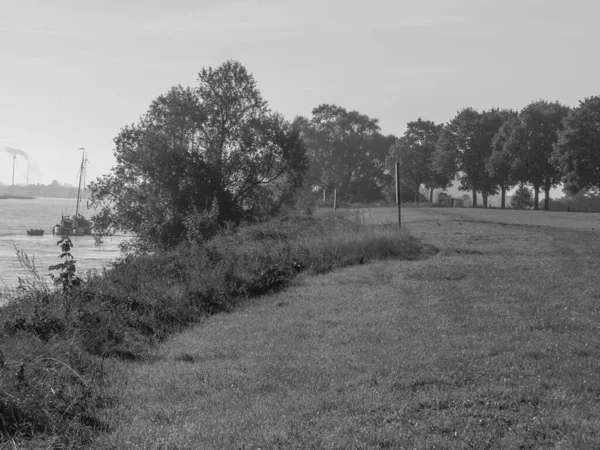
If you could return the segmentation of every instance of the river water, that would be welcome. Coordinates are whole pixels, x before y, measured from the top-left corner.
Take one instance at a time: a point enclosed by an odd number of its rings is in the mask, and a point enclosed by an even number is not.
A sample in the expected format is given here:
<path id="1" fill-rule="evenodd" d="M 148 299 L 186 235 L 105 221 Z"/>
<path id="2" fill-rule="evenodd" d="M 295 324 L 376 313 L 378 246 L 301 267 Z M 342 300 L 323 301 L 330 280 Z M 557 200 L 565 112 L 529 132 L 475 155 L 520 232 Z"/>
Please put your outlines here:
<path id="1" fill-rule="evenodd" d="M 17 286 L 19 277 L 26 277 L 29 273 L 22 268 L 17 258 L 15 248 L 22 250 L 30 257 L 34 257 L 38 272 L 43 275 L 49 274 L 48 266 L 59 263 L 60 248 L 56 245 L 60 237 L 52 235 L 52 228 L 61 220 L 61 214 L 70 215 L 75 214 L 75 200 L 60 198 L 38 198 L 29 200 L 13 199 L 0 199 L 0 293 L 9 289 L 13 289 Z M 74 245 L 71 252 L 76 262 L 78 274 L 83 274 L 87 271 L 101 269 L 120 255 L 118 244 L 127 238 L 120 236 L 112 237 L 99 247 L 95 245 L 93 237 L 89 236 L 74 236 L 70 238 Z M 44 236 L 28 236 L 26 231 L 31 228 L 45 230 Z M 88 219 L 93 215 L 93 211 L 87 211 L 84 204 L 81 212 Z"/>

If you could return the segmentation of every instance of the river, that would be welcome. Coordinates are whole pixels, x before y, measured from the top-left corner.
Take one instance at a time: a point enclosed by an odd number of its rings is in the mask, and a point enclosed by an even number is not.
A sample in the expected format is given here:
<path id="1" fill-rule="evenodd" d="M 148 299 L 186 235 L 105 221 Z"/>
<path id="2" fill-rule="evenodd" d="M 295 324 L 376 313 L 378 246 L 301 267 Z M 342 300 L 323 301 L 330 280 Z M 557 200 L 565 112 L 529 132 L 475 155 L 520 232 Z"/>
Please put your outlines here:
<path id="1" fill-rule="evenodd" d="M 36 266 L 40 274 L 45 275 L 49 274 L 48 266 L 59 263 L 60 248 L 56 245 L 60 237 L 52 235 L 52 228 L 61 220 L 61 214 L 70 215 L 74 214 L 76 200 L 61 198 L 37 198 L 28 200 L 22 199 L 0 199 L 0 292 L 14 289 L 18 284 L 18 278 L 27 276 L 28 272 L 22 268 L 17 258 L 15 248 L 24 251 L 30 258 L 34 257 Z M 120 255 L 118 244 L 127 238 L 123 236 L 114 236 L 100 246 L 96 246 L 93 237 L 89 236 L 70 237 L 74 245 L 71 252 L 75 259 L 78 274 L 83 275 L 87 271 L 101 269 Z M 32 228 L 45 230 L 44 236 L 28 236 L 26 231 Z M 84 204 L 83 211 L 79 211 L 88 219 L 93 215 L 93 211 L 87 211 Z"/>

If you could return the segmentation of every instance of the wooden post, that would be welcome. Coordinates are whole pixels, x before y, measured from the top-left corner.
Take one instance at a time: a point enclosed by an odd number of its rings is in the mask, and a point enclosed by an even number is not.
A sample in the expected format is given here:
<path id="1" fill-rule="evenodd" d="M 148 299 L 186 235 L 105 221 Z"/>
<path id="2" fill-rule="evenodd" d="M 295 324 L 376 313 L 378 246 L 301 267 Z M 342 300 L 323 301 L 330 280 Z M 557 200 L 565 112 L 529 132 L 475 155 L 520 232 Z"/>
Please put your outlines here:
<path id="1" fill-rule="evenodd" d="M 333 203 L 334 207 L 334 213 L 336 212 L 337 204 L 337 189 L 334 189 L 334 199 Z"/>
<path id="2" fill-rule="evenodd" d="M 400 176 L 399 171 L 400 167 L 400 163 L 395 163 L 395 170 L 396 192 L 396 201 L 398 208 L 398 222 L 400 228 L 401 226 L 401 208 L 400 187 Z"/>

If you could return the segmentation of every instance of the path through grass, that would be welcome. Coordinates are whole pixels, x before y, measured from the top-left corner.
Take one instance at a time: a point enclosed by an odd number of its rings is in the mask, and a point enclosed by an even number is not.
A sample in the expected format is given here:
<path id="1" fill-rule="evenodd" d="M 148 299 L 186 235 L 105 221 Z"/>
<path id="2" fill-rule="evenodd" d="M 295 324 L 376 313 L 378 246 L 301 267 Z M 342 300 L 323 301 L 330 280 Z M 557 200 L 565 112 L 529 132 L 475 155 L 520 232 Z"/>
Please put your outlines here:
<path id="1" fill-rule="evenodd" d="M 98 442 L 98 448 L 182 449 L 399 448 L 600 448 L 600 235 L 594 231 L 468 222 L 445 216 L 448 210 L 406 210 L 405 219 L 413 234 L 438 247 L 441 252 L 427 260 L 382 262 L 340 270 L 326 275 L 301 278 L 287 291 L 259 299 L 232 313 L 213 316 L 204 323 L 161 344 L 151 362 L 119 364 L 115 392 L 122 400 L 118 408 L 108 411 L 113 431 Z"/>

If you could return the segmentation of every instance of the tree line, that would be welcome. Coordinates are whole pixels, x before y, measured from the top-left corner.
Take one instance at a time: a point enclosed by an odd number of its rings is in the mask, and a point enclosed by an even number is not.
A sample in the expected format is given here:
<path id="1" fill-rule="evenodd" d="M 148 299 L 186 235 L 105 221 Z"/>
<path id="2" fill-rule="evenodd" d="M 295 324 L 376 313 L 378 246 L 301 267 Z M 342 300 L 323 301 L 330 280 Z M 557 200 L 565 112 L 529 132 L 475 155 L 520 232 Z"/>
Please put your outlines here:
<path id="1" fill-rule="evenodd" d="M 403 200 L 418 200 L 422 186 L 427 189 L 431 202 L 434 189 L 445 189 L 458 179 L 461 189 L 472 191 L 474 207 L 480 193 L 485 207 L 489 196 L 501 193 L 504 208 L 506 192 L 517 185 L 532 185 L 534 192 L 534 208 L 538 208 L 539 191 L 545 192 L 544 209 L 548 209 L 549 190 L 562 182 L 570 193 L 600 189 L 600 96 L 586 98 L 575 108 L 541 100 L 532 102 L 520 111 L 494 109 L 479 111 L 473 108 L 462 108 L 447 124 L 438 124 L 422 118 L 409 122 L 403 135 L 399 137 L 382 133 L 377 119 L 336 105 L 322 104 L 313 109 L 310 117 L 297 117 L 290 122 L 271 110 L 258 89 L 254 77 L 237 61 L 228 61 L 215 68 L 205 68 L 199 73 L 196 87 L 176 86 L 154 100 L 139 122 L 124 127 L 114 140 L 116 164 L 108 174 L 91 183 L 91 202 L 97 212 L 93 219 L 96 232 L 105 235 L 116 229 L 134 232 L 137 249 L 148 250 L 171 247 L 185 241 L 205 239 L 226 223 L 260 219 L 274 215 L 283 205 L 294 204 L 300 196 L 315 196 L 337 189 L 340 199 L 350 202 L 371 202 L 383 199 L 391 193 L 395 162 L 400 162 Z"/>
<path id="2" fill-rule="evenodd" d="M 501 207 L 506 208 L 506 192 L 518 185 L 531 185 L 534 193 L 533 208 L 539 209 L 539 192 L 545 193 L 543 209 L 549 210 L 549 190 L 565 183 L 565 190 L 571 194 L 589 190 L 596 191 L 600 185 L 600 96 L 583 99 L 576 108 L 570 108 L 557 102 L 534 101 L 520 111 L 497 109 L 478 111 L 472 107 L 463 108 L 445 125 L 421 118 L 407 123 L 406 130 L 401 137 L 381 135 L 377 119 L 333 105 L 321 105 L 314 109 L 310 118 L 297 117 L 294 123 L 300 130 L 306 146 L 309 163 L 306 185 L 311 189 L 338 189 L 344 198 L 354 202 L 366 202 L 380 200 L 390 185 L 394 162 L 400 162 L 400 173 L 404 190 L 412 193 L 414 200 L 418 201 L 421 188 L 426 188 L 432 202 L 434 189 L 447 189 L 456 179 L 460 184 L 459 189 L 472 192 L 473 206 L 477 207 L 477 194 L 481 194 L 483 206 L 487 206 L 488 197 L 501 193 Z"/>

